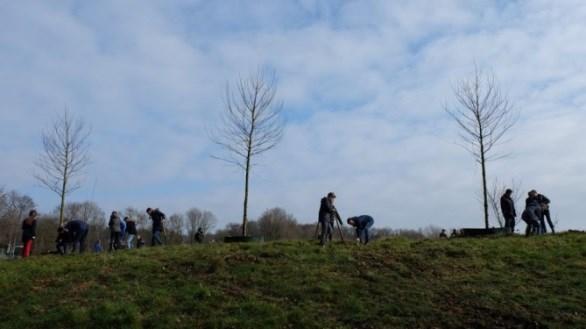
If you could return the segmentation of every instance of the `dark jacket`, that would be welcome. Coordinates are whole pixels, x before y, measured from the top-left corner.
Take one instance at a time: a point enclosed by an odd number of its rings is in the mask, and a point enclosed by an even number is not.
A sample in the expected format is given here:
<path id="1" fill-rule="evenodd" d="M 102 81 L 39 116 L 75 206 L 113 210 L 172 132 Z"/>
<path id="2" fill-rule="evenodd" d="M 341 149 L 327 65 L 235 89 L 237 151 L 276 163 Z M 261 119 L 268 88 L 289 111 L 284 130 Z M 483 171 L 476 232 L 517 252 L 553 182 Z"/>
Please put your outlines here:
<path id="1" fill-rule="evenodd" d="M 80 233 L 88 231 L 89 227 L 88 224 L 80 220 L 71 220 L 73 221 L 69 221 L 65 226 L 65 230 L 66 228 L 68 230 L 70 234 L 76 235 Z"/>
<path id="2" fill-rule="evenodd" d="M 368 226 L 370 224 L 372 225 L 374 222 L 373 218 L 371 216 L 367 215 L 364 215 L 356 217 L 352 220 L 354 220 L 355 226 L 357 230 L 362 230 Z"/>
<path id="3" fill-rule="evenodd" d="M 204 239 L 204 234 L 202 230 L 200 229 L 198 229 L 194 236 L 195 241 L 199 243 L 202 243 Z"/>
<path id="4" fill-rule="evenodd" d="M 163 229 L 163 221 L 166 217 L 164 213 L 163 213 L 158 209 L 156 209 L 151 211 L 150 216 L 153 222 L 152 227 L 152 231 L 162 231 Z"/>
<path id="5" fill-rule="evenodd" d="M 320 222 L 331 221 L 335 219 L 337 215 L 337 211 L 330 199 L 326 197 L 325 197 L 320 200 L 322 201 L 321 202 L 319 212 L 319 217 L 318 217 Z"/>
<path id="6" fill-rule="evenodd" d="M 135 235 L 137 234 L 136 225 L 135 221 L 131 220 L 127 220 L 129 221 L 126 221 L 126 230 L 127 234 L 131 235 Z"/>
<path id="7" fill-rule="evenodd" d="M 29 222 L 28 219 L 25 219 L 22 224 L 22 242 L 24 243 L 36 237 L 36 230 L 37 220 L 33 219 L 33 220 Z"/>
<path id="8" fill-rule="evenodd" d="M 540 207 L 540 205 L 539 201 L 537 197 L 528 197 L 526 200 L 526 208 L 536 208 Z"/>
<path id="9" fill-rule="evenodd" d="M 121 220 L 119 216 L 117 215 L 111 215 L 109 222 L 109 225 L 108 223 L 111 232 L 120 232 L 122 231 L 121 226 Z"/>
<path id="10" fill-rule="evenodd" d="M 501 209 L 502 213 L 505 218 L 514 218 L 517 216 L 515 208 L 514 200 L 509 196 L 505 194 L 501 197 L 500 202 Z"/>
<path id="11" fill-rule="evenodd" d="M 551 202 L 547 197 L 541 194 L 539 194 L 538 193 L 537 200 L 540 205 L 544 205 L 549 206 L 549 205 Z"/>
<path id="12" fill-rule="evenodd" d="M 64 230 L 60 232 L 59 231 L 56 240 L 57 243 L 59 244 L 70 243 L 72 239 L 70 234 L 68 231 Z"/>

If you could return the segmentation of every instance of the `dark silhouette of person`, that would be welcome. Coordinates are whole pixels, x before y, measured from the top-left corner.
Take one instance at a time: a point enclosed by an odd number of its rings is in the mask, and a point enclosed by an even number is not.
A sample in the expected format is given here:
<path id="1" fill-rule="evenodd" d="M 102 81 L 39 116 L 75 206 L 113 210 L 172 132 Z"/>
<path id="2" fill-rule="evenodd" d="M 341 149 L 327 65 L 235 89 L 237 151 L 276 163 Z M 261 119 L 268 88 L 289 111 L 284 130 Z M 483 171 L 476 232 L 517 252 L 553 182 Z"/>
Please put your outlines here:
<path id="1" fill-rule="evenodd" d="M 151 245 L 154 246 L 163 244 L 161 237 L 161 235 L 164 230 L 163 222 L 166 218 L 165 214 L 158 209 L 147 208 L 147 213 L 153 221 L 152 228 L 152 236 Z"/>
<path id="2" fill-rule="evenodd" d="M 540 234 L 540 226 L 539 219 L 541 215 L 541 207 L 538 201 L 537 194 L 535 190 L 530 191 L 526 200 L 526 207 L 522 214 L 522 219 L 526 222 L 527 226 L 526 231 L 526 236 L 537 234 Z"/>
<path id="3" fill-rule="evenodd" d="M 319 214 L 318 216 L 319 220 L 319 224 L 321 228 L 320 235 L 320 243 L 322 246 L 326 244 L 327 241 L 331 241 L 332 237 L 333 227 L 335 219 L 342 225 L 341 219 L 334 205 L 335 200 L 336 196 L 333 192 L 329 192 L 327 196 L 322 198 L 320 204 Z"/>
<path id="4" fill-rule="evenodd" d="M 120 217 L 116 211 L 112 211 L 108 225 L 110 229 L 110 234 L 109 251 L 112 251 L 120 249 L 121 243 L 121 232 L 122 230 Z"/>
<path id="5" fill-rule="evenodd" d="M 439 238 L 442 239 L 447 239 L 448 237 L 445 229 L 442 229 L 439 235 Z"/>
<path id="6" fill-rule="evenodd" d="M 200 226 L 194 236 L 194 240 L 198 243 L 203 243 L 204 239 L 204 233 L 202 228 Z"/>
<path id="7" fill-rule="evenodd" d="M 22 222 L 22 242 L 24 246 L 23 248 L 22 255 L 23 258 L 29 257 L 31 255 L 33 246 L 33 242 L 36 238 L 37 214 L 36 210 L 31 210 L 28 217 Z"/>
<path id="8" fill-rule="evenodd" d="M 517 214 L 515 209 L 515 205 L 512 196 L 513 191 L 511 189 L 507 189 L 505 193 L 502 196 L 500 200 L 501 211 L 505 220 L 505 228 L 508 233 L 513 233 L 515 226 L 515 221 Z"/>
<path id="9" fill-rule="evenodd" d="M 542 194 L 538 194 L 537 199 L 541 207 L 540 226 L 541 233 L 543 234 L 547 233 L 547 229 L 545 223 L 545 219 L 547 219 L 547 222 L 550 228 L 552 233 L 555 234 L 555 231 L 550 212 L 550 205 L 551 201 L 547 197 Z"/>

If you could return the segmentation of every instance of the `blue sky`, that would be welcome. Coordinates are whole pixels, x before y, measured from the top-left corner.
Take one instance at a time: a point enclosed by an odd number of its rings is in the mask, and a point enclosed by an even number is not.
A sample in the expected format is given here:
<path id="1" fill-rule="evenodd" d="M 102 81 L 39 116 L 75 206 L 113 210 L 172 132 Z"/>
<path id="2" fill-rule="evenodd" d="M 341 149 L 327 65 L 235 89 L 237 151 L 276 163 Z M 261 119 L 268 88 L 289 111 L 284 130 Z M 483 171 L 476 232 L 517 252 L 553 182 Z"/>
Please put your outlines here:
<path id="1" fill-rule="evenodd" d="M 523 192 L 535 187 L 553 200 L 552 210 L 561 229 L 586 229 L 580 208 L 586 182 L 582 131 L 586 123 L 586 42 L 586 4 L 582 1 L 365 1 L 259 1 L 59 1 L 0 2 L 0 119 L 4 126 L 0 134 L 0 186 L 32 195 L 44 212 L 56 206 L 58 198 L 39 187 L 33 178 L 34 162 L 41 149 L 40 133 L 65 106 L 92 125 L 91 150 L 92 162 L 83 178 L 84 187 L 71 196 L 71 200 L 94 200 L 107 211 L 132 207 L 156 206 L 169 213 L 195 207 L 212 210 L 220 219 L 220 225 L 240 219 L 243 177 L 240 171 L 209 157 L 214 150 L 205 129 L 214 124 L 222 110 L 225 84 L 262 67 L 273 68 L 278 74 L 278 94 L 288 120 L 284 139 L 278 148 L 262 157 L 253 172 L 250 211 L 254 218 L 269 207 L 280 206 L 293 213 L 302 222 L 314 222 L 320 197 L 332 190 L 338 194 L 338 207 L 344 216 L 368 213 L 382 226 L 412 228 L 429 225 L 458 227 L 482 225 L 481 205 L 478 201 L 480 173 L 471 156 L 457 146 L 458 130 L 443 111 L 444 105 L 454 104 L 453 85 L 472 74 L 475 64 L 493 72 L 522 117 L 500 150 L 513 153 L 513 157 L 489 164 L 489 180 L 522 181 Z"/>

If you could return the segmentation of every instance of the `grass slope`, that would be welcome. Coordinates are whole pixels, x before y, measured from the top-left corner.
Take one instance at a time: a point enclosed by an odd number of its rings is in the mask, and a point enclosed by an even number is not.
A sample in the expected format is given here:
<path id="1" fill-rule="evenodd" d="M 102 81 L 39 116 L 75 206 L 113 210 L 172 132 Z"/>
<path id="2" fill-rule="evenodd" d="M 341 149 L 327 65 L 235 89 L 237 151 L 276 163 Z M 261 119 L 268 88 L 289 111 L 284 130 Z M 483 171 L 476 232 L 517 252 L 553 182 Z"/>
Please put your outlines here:
<path id="1" fill-rule="evenodd" d="M 337 244 L 322 249 L 311 242 L 300 241 L 257 244 L 182 246 L 143 249 L 110 254 L 59 257 L 55 256 L 35 257 L 22 261 L 0 262 L 0 328 L 357 328 L 586 328 L 586 234 L 564 234 L 556 236 L 529 238 L 517 237 L 416 241 L 397 238 L 379 241 L 366 247 Z"/>

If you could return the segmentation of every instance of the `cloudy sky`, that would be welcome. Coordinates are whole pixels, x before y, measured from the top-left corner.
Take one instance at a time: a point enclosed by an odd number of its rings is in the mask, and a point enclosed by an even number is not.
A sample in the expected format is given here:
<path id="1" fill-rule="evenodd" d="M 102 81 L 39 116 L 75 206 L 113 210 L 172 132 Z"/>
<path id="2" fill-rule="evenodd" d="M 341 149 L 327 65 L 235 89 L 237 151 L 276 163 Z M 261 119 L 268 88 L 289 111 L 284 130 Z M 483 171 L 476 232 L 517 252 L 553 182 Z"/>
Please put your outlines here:
<path id="1" fill-rule="evenodd" d="M 92 126 L 91 163 L 84 176 L 84 187 L 71 196 L 72 200 L 94 200 L 106 210 L 155 206 L 170 214 L 195 206 L 213 211 L 224 223 L 238 221 L 241 213 L 243 176 L 239 169 L 210 158 L 215 150 L 206 133 L 223 109 L 223 94 L 227 82 L 265 67 L 277 71 L 279 95 L 288 122 L 282 144 L 260 159 L 252 174 L 250 212 L 254 218 L 267 208 L 281 206 L 304 222 L 315 222 L 320 198 L 329 191 L 337 192 L 339 209 L 343 216 L 371 213 L 379 226 L 414 228 L 430 225 L 449 227 L 471 227 L 483 225 L 479 196 L 480 170 L 470 155 L 458 145 L 458 130 L 442 108 L 455 104 L 453 86 L 473 73 L 475 65 L 494 73 L 502 89 L 520 112 L 520 119 L 499 151 L 513 153 L 512 157 L 489 164 L 489 181 L 521 181 L 523 193 L 535 187 L 553 200 L 552 211 L 561 229 L 586 229 L 581 203 L 586 183 L 583 129 L 586 125 L 586 1 L 327 1 L 323 0 L 207 1 L 0 1 L 0 186 L 32 195 L 43 212 L 56 206 L 58 197 L 43 189 L 33 180 L 34 162 L 41 149 L 41 133 L 65 106 Z"/>

